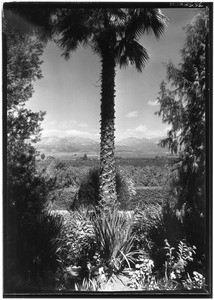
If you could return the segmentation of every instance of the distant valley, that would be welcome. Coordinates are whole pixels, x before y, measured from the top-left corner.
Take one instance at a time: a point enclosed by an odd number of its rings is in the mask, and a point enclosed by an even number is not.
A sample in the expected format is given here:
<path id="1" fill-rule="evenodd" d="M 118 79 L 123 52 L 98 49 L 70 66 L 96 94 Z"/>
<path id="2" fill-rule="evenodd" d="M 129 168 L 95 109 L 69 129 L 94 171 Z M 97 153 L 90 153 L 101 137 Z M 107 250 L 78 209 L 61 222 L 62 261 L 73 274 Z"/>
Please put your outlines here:
<path id="1" fill-rule="evenodd" d="M 99 142 L 88 138 L 84 138 L 75 136 L 64 137 L 62 138 L 53 136 L 51 137 L 45 137 L 37 144 L 37 148 L 40 152 L 46 154 L 44 155 L 56 156 L 58 157 L 62 155 L 73 156 L 90 155 L 99 155 L 100 146 Z M 115 148 L 115 152 L 116 156 L 123 157 L 129 157 L 162 156 L 166 156 L 168 153 L 167 149 L 164 149 L 158 146 L 159 139 L 154 139 L 129 137 L 120 141 L 116 142 Z"/>

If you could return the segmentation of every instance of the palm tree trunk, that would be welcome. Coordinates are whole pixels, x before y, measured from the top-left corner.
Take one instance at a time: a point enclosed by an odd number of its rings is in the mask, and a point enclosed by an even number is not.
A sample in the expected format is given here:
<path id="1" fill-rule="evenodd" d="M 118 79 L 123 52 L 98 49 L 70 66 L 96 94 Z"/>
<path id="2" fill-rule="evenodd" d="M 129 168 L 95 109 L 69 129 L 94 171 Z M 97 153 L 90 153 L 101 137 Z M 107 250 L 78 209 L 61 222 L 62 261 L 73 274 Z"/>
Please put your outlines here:
<path id="1" fill-rule="evenodd" d="M 116 201 L 116 173 L 114 151 L 114 135 L 115 127 L 114 129 L 115 111 L 114 107 L 115 105 L 114 95 L 115 91 L 114 89 L 115 85 L 115 61 L 114 57 L 109 51 L 105 51 L 102 56 L 101 91 L 101 129 L 100 164 L 100 197 L 101 205 L 105 208 L 110 208 L 114 206 Z"/>

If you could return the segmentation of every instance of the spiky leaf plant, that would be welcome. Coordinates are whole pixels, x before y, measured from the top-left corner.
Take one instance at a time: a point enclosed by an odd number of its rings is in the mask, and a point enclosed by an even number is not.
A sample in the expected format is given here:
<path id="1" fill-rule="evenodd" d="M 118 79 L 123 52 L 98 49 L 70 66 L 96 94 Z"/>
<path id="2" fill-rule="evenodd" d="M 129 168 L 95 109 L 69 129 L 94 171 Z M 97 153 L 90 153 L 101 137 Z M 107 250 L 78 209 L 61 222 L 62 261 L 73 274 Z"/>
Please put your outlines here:
<path id="1" fill-rule="evenodd" d="M 113 212 L 102 212 L 93 220 L 96 240 L 99 251 L 100 257 L 103 263 L 103 265 L 108 277 L 110 277 L 114 274 L 120 274 L 125 267 L 130 267 L 134 263 L 136 258 L 141 252 L 134 250 L 134 245 L 135 235 L 133 235 L 132 226 L 132 219 L 128 217 L 124 214 L 116 209 L 114 209 Z"/>

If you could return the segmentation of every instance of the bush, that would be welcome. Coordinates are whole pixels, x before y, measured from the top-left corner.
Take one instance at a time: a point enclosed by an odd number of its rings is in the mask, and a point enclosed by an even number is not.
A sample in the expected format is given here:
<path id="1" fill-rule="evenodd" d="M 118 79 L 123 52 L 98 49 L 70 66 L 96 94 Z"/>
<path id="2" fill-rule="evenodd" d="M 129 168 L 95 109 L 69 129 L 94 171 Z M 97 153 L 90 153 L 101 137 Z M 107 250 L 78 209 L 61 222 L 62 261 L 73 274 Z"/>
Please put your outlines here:
<path id="1" fill-rule="evenodd" d="M 136 236 L 135 241 L 135 245 L 136 249 L 143 249 L 148 254 L 151 249 L 152 245 L 152 241 L 150 238 L 149 233 L 158 223 L 161 217 L 161 206 L 159 205 L 151 205 L 146 208 L 142 210 L 143 209 L 136 208 L 134 212 L 133 219 L 133 232 Z"/>
<path id="2" fill-rule="evenodd" d="M 56 284 L 55 279 L 55 273 L 59 265 L 56 254 L 56 249 L 54 244 L 54 240 L 58 235 L 62 225 L 60 217 L 56 217 L 45 214 L 42 216 L 40 215 L 34 223 L 30 223 L 24 228 L 22 227 L 17 229 L 17 234 L 16 239 L 8 243 L 7 264 L 7 270 L 5 280 L 8 290 L 32 290 L 30 289 L 38 290 L 42 289 L 43 290 L 47 289 L 51 286 L 53 290 Z"/>
<path id="3" fill-rule="evenodd" d="M 204 274 L 204 270 L 201 264 L 199 258 L 200 258 L 201 248 L 198 249 L 198 243 L 196 239 L 191 242 L 186 231 L 186 228 L 179 217 L 178 212 L 176 208 L 176 204 L 169 204 L 169 201 L 166 201 L 164 205 L 158 209 L 158 206 L 151 206 L 144 210 L 137 211 L 134 216 L 134 231 L 136 235 L 136 247 L 143 249 L 151 258 L 154 262 L 155 268 L 153 270 L 163 275 L 164 271 L 165 251 L 164 249 L 165 245 L 165 240 L 167 240 L 170 245 L 175 248 L 179 244 L 179 240 L 180 241 L 186 240 L 187 245 L 193 245 L 197 247 L 197 251 L 194 257 L 194 260 L 188 263 L 187 271 L 190 273 L 197 271 Z"/>
<path id="4" fill-rule="evenodd" d="M 164 241 L 168 239 L 170 246 L 171 244 L 174 248 L 184 237 L 182 230 L 181 223 L 178 219 L 174 209 L 167 201 L 163 206 L 158 219 L 154 227 L 153 225 L 148 232 L 148 238 L 151 242 L 151 246 L 149 250 L 151 257 L 154 261 L 156 269 L 160 271 L 163 266 L 165 258 L 164 248 L 165 246 Z"/>
<path id="5" fill-rule="evenodd" d="M 133 230 L 136 236 L 135 243 L 135 247 L 141 249 L 150 256 L 153 261 L 155 266 L 155 270 L 163 273 L 163 269 L 165 258 L 164 244 L 164 240 L 167 239 L 174 248 L 184 237 L 182 230 L 181 223 L 178 219 L 175 211 L 173 207 L 167 202 L 161 207 L 160 205 L 151 205 L 143 210 L 136 209 L 134 216 L 134 221 Z"/>
<path id="6" fill-rule="evenodd" d="M 91 205 L 94 206 L 98 206 L 99 202 L 99 169 L 93 169 L 89 171 L 89 172 L 85 177 L 82 182 L 79 189 L 78 195 L 73 205 L 72 203 L 71 209 L 77 208 L 82 205 L 85 206 Z M 134 195 L 136 194 L 134 186 L 130 178 L 129 180 L 125 175 L 124 177 L 121 172 L 117 171 L 116 176 L 116 182 L 117 200 L 119 204 L 120 209 L 128 210 L 129 204 Z"/>
<path id="7" fill-rule="evenodd" d="M 8 146 L 7 191 L 7 229 L 6 233 L 7 239 L 7 251 L 5 255 L 6 278 L 5 285 L 8 290 L 17 288 L 22 289 L 39 288 L 39 286 L 32 286 L 39 278 L 43 278 L 50 272 L 54 273 L 57 268 L 57 262 L 53 247 L 52 240 L 56 237 L 60 230 L 60 221 L 50 216 L 45 212 L 45 208 L 48 191 L 48 184 L 41 175 L 37 172 L 35 163 L 36 159 L 36 152 L 35 148 L 28 144 L 21 142 L 11 142 Z"/>
<path id="8" fill-rule="evenodd" d="M 117 210 L 104 212 L 96 212 L 93 208 L 87 209 L 81 207 L 81 209 L 65 214 L 64 218 L 63 229 L 59 237 L 56 241 L 57 249 L 56 253 L 60 262 L 57 279 L 58 281 L 57 290 L 73 290 L 92 291 L 114 289 L 114 283 L 125 275 L 126 289 L 149 290 L 181 290 L 188 289 L 205 288 L 205 277 L 196 270 L 188 274 L 188 265 L 194 261 L 196 248 L 187 244 L 185 240 L 180 240 L 172 246 L 167 239 L 161 239 L 161 235 L 168 234 L 164 229 L 170 214 L 169 211 L 164 213 L 156 210 L 156 214 L 149 219 L 149 215 L 138 212 L 132 215 Z M 153 228 L 159 226 L 158 235 L 158 239 L 152 241 L 152 237 L 151 233 Z M 142 219 L 146 219 L 142 226 L 138 228 Z M 154 247 L 158 247 L 158 252 L 154 254 Z"/>
<path id="9" fill-rule="evenodd" d="M 134 268 L 127 270 L 127 274 L 130 278 L 129 285 L 131 288 L 139 290 L 160 290 L 164 291 L 171 290 L 183 290 L 187 289 L 190 290 L 197 289 L 206 290 L 205 279 L 203 275 L 195 271 L 193 273 L 191 277 L 187 270 L 188 263 L 194 260 L 193 255 L 195 252 L 195 247 L 189 246 L 184 242 L 180 241 L 176 247 L 178 251 L 173 247 L 172 248 L 166 239 L 165 244 L 164 274 L 161 276 L 157 276 L 153 270 L 155 267 L 154 261 L 147 257 L 143 256 L 139 256 L 137 264 L 135 264 Z"/>
<path id="10" fill-rule="evenodd" d="M 60 236 L 55 240 L 56 246 L 56 254 L 60 263 L 60 265 L 57 276 L 58 278 L 58 288 L 61 289 L 69 288 L 74 288 L 74 284 L 77 282 L 81 282 L 83 278 L 88 277 L 89 271 L 88 264 L 94 260 L 95 253 L 96 249 L 96 243 L 94 230 L 92 221 L 91 220 L 90 211 L 81 207 L 79 210 L 71 211 L 64 216 L 64 220 L 63 225 Z"/>
<path id="11" fill-rule="evenodd" d="M 56 240 L 57 248 L 56 253 L 60 262 L 60 269 L 58 273 L 59 289 L 70 289 L 75 287 L 75 284 L 80 285 L 85 277 L 88 280 L 96 277 L 100 283 L 104 276 L 106 280 L 115 274 L 120 274 L 125 267 L 129 267 L 134 263 L 135 259 L 140 253 L 140 251 L 135 251 L 134 247 L 134 241 L 135 237 L 132 231 L 132 219 L 125 214 L 116 210 L 111 213 L 98 212 L 81 207 L 80 209 L 69 213 L 65 216 L 65 222 L 60 237 Z"/>

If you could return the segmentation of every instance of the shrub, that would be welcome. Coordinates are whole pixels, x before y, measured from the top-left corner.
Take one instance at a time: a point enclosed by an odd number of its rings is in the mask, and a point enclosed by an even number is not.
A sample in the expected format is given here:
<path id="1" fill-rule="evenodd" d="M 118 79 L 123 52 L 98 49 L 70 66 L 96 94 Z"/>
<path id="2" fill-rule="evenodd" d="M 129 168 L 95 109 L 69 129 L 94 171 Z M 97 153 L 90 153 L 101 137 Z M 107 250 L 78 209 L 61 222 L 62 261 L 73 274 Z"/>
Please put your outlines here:
<path id="1" fill-rule="evenodd" d="M 8 251 L 7 256 L 9 264 L 7 264 L 7 270 L 5 280 L 8 284 L 7 287 L 11 289 L 32 290 L 30 289 L 38 290 L 43 289 L 43 290 L 47 289 L 51 286 L 52 290 L 55 286 L 55 273 L 59 265 L 57 260 L 56 249 L 54 244 L 54 240 L 59 234 L 62 225 L 60 217 L 51 216 L 46 213 L 43 215 L 39 215 L 36 220 L 32 217 L 32 223 L 28 222 L 26 226 L 17 229 L 17 235 L 16 240 L 8 245 Z"/>
<path id="2" fill-rule="evenodd" d="M 167 240 L 164 240 L 165 246 L 164 276 L 157 276 L 153 271 L 155 266 L 154 261 L 147 257 L 143 256 L 139 256 L 138 261 L 134 268 L 128 270 L 127 273 L 130 278 L 129 287 L 139 290 L 179 290 L 190 289 L 188 290 L 197 289 L 206 289 L 205 280 L 204 276 L 198 272 L 194 271 L 191 277 L 187 271 L 188 263 L 194 260 L 193 256 L 196 248 L 193 246 L 188 246 L 184 241 L 180 241 L 177 247 L 177 253 L 175 247 L 171 247 Z"/>
<path id="3" fill-rule="evenodd" d="M 35 162 L 36 160 L 36 149 L 29 144 L 17 141 L 8 145 L 7 191 L 7 212 L 6 216 L 7 226 L 5 234 L 7 241 L 5 256 L 5 285 L 8 290 L 19 288 L 20 289 L 29 289 L 32 287 L 29 282 L 33 283 L 46 276 L 46 273 L 55 272 L 57 265 L 56 257 L 54 255 L 52 240 L 56 237 L 60 230 L 60 223 L 52 217 L 45 213 L 45 207 L 48 191 L 48 187 L 47 183 L 44 179 L 37 171 Z"/>
<path id="4" fill-rule="evenodd" d="M 137 249 L 141 249 L 147 253 L 149 253 L 150 250 L 152 245 L 152 241 L 150 238 L 149 233 L 158 223 L 161 217 L 161 206 L 159 205 L 151 205 L 143 209 L 143 210 L 137 207 L 134 212 L 133 217 L 133 232 L 135 235 L 135 241 L 134 241 L 136 250 Z"/>
<path id="5" fill-rule="evenodd" d="M 131 267 L 140 253 L 140 250 L 135 251 L 134 246 L 134 241 L 135 237 L 132 231 L 132 219 L 125 214 L 116 210 L 112 212 L 98 212 L 81 207 L 81 209 L 71 212 L 65 216 L 64 227 L 60 236 L 56 241 L 57 247 L 57 253 L 61 266 L 58 273 L 58 279 L 59 283 L 58 288 L 62 289 L 69 288 L 75 288 L 75 283 L 80 289 L 84 277 L 90 284 L 90 279 L 96 278 L 101 285 L 114 275 L 122 272 L 125 267 Z"/>
<path id="6" fill-rule="evenodd" d="M 96 243 L 93 225 L 91 219 L 89 210 L 82 208 L 73 212 L 72 211 L 64 216 L 64 221 L 61 233 L 59 237 L 55 241 L 57 247 L 56 254 L 60 263 L 60 267 L 57 274 L 58 286 L 59 289 L 74 288 L 75 282 L 81 282 L 83 278 L 88 277 L 89 273 L 89 269 L 88 267 L 90 262 L 93 262 L 95 254 L 96 248 Z"/>
<path id="7" fill-rule="evenodd" d="M 205 288 L 205 280 L 203 275 L 195 271 L 191 274 L 188 273 L 188 265 L 194 260 L 195 250 L 194 246 L 187 245 L 186 241 L 180 240 L 174 247 L 165 239 L 158 244 L 160 257 L 155 256 L 157 264 L 155 266 L 155 260 L 150 256 L 153 252 L 155 246 L 150 237 L 151 229 L 159 224 L 163 224 L 164 217 L 159 211 L 149 220 L 149 215 L 142 226 L 146 225 L 146 229 L 144 233 L 141 227 L 139 232 L 143 232 L 145 241 L 140 241 L 143 236 L 139 236 L 136 228 L 146 214 L 139 212 L 133 216 L 117 210 L 102 212 L 100 211 L 96 212 L 93 207 L 86 209 L 82 206 L 79 210 L 73 211 L 65 215 L 61 234 L 56 241 L 57 250 L 56 251 L 60 265 L 57 274 L 58 285 L 57 286 L 58 290 L 65 290 L 90 291 L 105 290 L 113 287 L 115 280 L 121 276 L 126 276 L 126 285 L 129 281 L 127 288 L 142 290 L 173 290 Z M 146 246 L 147 241 L 151 244 Z"/>
<path id="8" fill-rule="evenodd" d="M 89 171 L 89 172 L 85 177 L 82 182 L 79 189 L 78 195 L 75 202 L 71 207 L 72 209 L 77 208 L 82 205 L 85 206 L 91 205 L 96 206 L 98 206 L 99 202 L 99 169 L 93 169 Z M 117 171 L 116 176 L 116 183 L 117 199 L 121 210 L 122 209 L 128 209 L 129 204 L 133 196 L 136 194 L 134 186 L 132 180 L 121 173 L 121 172 Z"/>
<path id="9" fill-rule="evenodd" d="M 153 225 L 149 229 L 147 233 L 147 237 L 150 242 L 150 246 L 149 253 L 155 264 L 155 269 L 161 271 L 165 260 L 165 256 L 164 249 L 165 246 L 164 241 L 167 239 L 172 246 L 175 247 L 184 237 L 182 230 L 181 223 L 176 216 L 175 209 L 171 206 L 167 201 L 163 206 L 160 212 L 158 217 Z"/>

